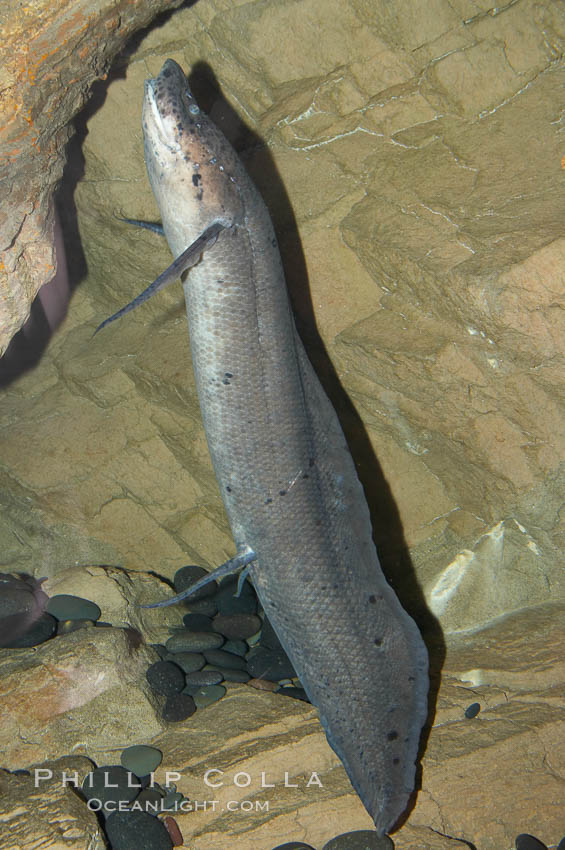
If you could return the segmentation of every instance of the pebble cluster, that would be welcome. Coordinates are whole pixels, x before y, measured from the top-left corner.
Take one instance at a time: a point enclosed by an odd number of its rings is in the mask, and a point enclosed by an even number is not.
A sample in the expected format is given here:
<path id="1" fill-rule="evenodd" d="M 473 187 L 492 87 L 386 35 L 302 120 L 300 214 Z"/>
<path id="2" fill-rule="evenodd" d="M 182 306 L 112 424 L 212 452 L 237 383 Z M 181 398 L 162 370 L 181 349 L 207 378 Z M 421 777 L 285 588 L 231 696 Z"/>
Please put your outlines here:
<path id="1" fill-rule="evenodd" d="M 147 670 L 147 679 L 152 689 L 167 698 L 161 715 L 169 722 L 177 722 L 187 719 L 197 710 L 221 698 L 226 693 L 225 682 L 270 684 L 285 695 L 307 700 L 304 690 L 292 683 L 297 675 L 268 621 L 260 618 L 258 601 L 252 586 L 245 580 L 236 596 L 238 577 L 227 576 L 219 583 L 211 582 L 181 603 L 186 612 L 181 623 L 164 645 L 152 645 L 161 658 Z M 180 593 L 207 573 L 202 567 L 186 566 L 178 570 L 173 579 L 175 591 Z"/>
<path id="2" fill-rule="evenodd" d="M 128 747 L 121 754 L 120 765 L 99 766 L 84 778 L 81 788 L 82 796 L 88 803 L 90 808 L 98 814 L 112 850 L 167 850 L 183 844 L 183 838 L 176 820 L 166 812 L 173 811 L 185 799 L 175 786 L 162 786 L 153 781 L 153 773 L 162 761 L 162 753 L 154 747 L 143 745 Z"/>
<path id="3" fill-rule="evenodd" d="M 236 597 L 237 578 L 228 576 L 219 583 L 212 582 L 181 603 L 186 612 L 183 621 L 164 645 L 153 645 L 160 659 L 149 667 L 146 674 L 149 685 L 166 699 L 161 714 L 167 722 L 180 722 L 224 695 L 226 682 L 246 683 L 307 701 L 306 694 L 296 681 L 296 674 L 268 620 L 260 615 L 258 601 L 252 586 L 246 581 Z M 112 850 L 166 850 L 183 845 L 183 838 L 176 820 L 170 815 L 185 798 L 174 786 L 161 786 L 152 781 L 152 775 L 161 762 L 162 753 L 152 746 L 136 745 L 122 751 L 121 764 L 98 767 L 88 775 L 81 786 L 84 799 L 95 804 Z M 0 573 L 0 648 L 33 647 L 53 637 L 84 627 L 111 625 L 100 621 L 101 611 L 94 602 L 64 593 L 50 598 L 41 589 L 41 582 L 30 576 Z M 378 838 L 374 831 L 360 830 L 341 834 L 328 841 L 320 850 L 393 850 L 394 844 L 389 837 Z M 186 566 L 177 571 L 173 581 L 176 593 L 181 592 L 207 573 L 202 567 Z M 546 845 L 530 834 L 519 834 L 515 841 L 515 850 L 547 850 Z M 275 846 L 272 850 L 319 850 L 304 842 L 289 842 Z M 465 718 L 474 719 L 480 711 L 480 704 L 474 703 L 465 710 Z M 565 836 L 556 849 L 565 850 Z M 125 811 L 115 811 L 119 803 Z"/>

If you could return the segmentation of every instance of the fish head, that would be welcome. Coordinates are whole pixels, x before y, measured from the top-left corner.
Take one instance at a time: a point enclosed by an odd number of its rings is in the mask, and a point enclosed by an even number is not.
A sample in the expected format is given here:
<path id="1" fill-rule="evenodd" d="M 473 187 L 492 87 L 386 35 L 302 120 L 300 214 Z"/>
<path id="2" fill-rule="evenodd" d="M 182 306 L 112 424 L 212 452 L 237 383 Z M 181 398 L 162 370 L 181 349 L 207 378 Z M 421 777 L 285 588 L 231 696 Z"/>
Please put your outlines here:
<path id="1" fill-rule="evenodd" d="M 174 60 L 168 59 L 155 79 L 146 80 L 142 119 L 146 162 L 150 182 L 161 213 L 164 230 L 173 252 L 179 254 L 208 227 L 217 221 L 228 228 L 244 221 L 244 205 L 241 194 L 243 186 L 248 180 L 237 155 L 222 133 L 200 109 L 190 89 L 184 72 Z"/>

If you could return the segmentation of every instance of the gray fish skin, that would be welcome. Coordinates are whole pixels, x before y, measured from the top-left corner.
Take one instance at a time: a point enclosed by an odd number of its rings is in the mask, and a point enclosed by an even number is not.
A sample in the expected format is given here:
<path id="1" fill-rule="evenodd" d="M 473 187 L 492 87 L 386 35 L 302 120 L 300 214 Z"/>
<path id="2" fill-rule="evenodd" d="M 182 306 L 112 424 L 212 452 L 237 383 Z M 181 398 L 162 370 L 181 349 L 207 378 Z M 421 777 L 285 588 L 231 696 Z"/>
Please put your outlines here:
<path id="1" fill-rule="evenodd" d="M 373 544 L 369 510 L 338 420 L 312 368 L 295 329 L 276 240 L 267 209 L 234 150 L 217 127 L 198 109 L 181 68 L 168 59 L 156 79 L 146 81 L 143 114 L 146 165 L 168 242 L 175 258 L 216 220 L 228 227 L 191 271 L 184 285 L 193 366 L 210 453 L 238 551 L 250 547 L 257 555 L 249 573 L 260 600 L 312 703 L 317 707 L 326 734 L 381 835 L 390 830 L 405 809 L 414 785 L 419 739 L 427 714 L 428 656 L 419 632 L 383 576 Z"/>

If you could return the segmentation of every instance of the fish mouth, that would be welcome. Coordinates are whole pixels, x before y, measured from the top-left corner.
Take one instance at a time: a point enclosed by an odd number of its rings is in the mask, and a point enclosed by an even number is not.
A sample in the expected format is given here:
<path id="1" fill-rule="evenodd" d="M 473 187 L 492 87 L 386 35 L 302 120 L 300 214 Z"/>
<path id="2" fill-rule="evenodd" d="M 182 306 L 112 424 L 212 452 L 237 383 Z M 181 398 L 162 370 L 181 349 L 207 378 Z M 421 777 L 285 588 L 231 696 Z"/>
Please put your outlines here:
<path id="1" fill-rule="evenodd" d="M 190 129 L 194 130 L 201 113 L 189 87 L 187 78 L 179 65 L 173 59 L 167 59 L 156 77 L 145 81 L 145 102 L 151 109 L 154 119 L 164 127 L 181 135 Z"/>

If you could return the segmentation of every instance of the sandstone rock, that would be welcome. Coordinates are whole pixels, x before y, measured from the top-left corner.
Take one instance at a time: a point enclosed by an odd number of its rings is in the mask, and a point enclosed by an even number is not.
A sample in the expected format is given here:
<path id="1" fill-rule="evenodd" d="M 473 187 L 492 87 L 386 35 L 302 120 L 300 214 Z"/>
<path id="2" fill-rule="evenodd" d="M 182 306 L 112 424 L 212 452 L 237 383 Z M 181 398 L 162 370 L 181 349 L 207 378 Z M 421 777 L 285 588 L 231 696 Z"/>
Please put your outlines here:
<path id="1" fill-rule="evenodd" d="M 83 850 L 87 847 L 91 850 L 103 850 L 107 846 L 96 816 L 61 778 L 65 773 L 69 778 L 77 774 L 79 784 L 93 766 L 88 759 L 78 756 L 67 757 L 31 766 L 31 776 L 14 775 L 0 769 L 0 843 L 2 847 L 17 850 L 40 847 L 46 850 Z M 35 768 L 40 772 L 36 775 Z"/>
<path id="2" fill-rule="evenodd" d="M 109 623 L 116 628 L 133 629 L 143 635 L 145 643 L 165 643 L 170 636 L 171 628 L 182 626 L 182 615 L 186 609 L 175 607 L 156 609 L 142 609 L 141 605 L 152 603 L 175 595 L 172 587 L 154 575 L 139 571 L 135 572 L 116 567 L 83 565 L 68 568 L 57 573 L 43 585 L 50 597 L 59 594 L 70 594 L 94 601 L 101 609 L 101 620 Z"/>
<path id="3" fill-rule="evenodd" d="M 304 703 L 242 685 L 229 685 L 226 697 L 182 722 L 163 726 L 155 719 L 152 703 L 145 694 L 144 660 L 149 651 L 124 652 L 125 634 L 113 629 L 93 629 L 59 637 L 33 650 L 5 650 L 0 667 L 0 686 L 5 694 L 1 745 L 5 764 L 15 770 L 47 757 L 56 758 L 78 748 L 99 765 L 119 762 L 120 750 L 134 743 L 152 744 L 163 752 L 163 760 L 155 775 L 156 782 L 173 783 L 191 801 L 175 814 L 187 843 L 195 850 L 222 850 L 228 845 L 238 850 L 301 839 L 317 847 L 345 829 L 371 829 L 371 822 L 338 759 L 328 745 L 315 710 Z M 438 850 L 451 841 L 493 850 L 510 845 L 519 832 L 531 832 L 550 844 L 560 837 L 564 799 L 558 771 L 565 755 L 565 669 L 562 658 L 564 605 L 546 606 L 511 615 L 479 633 L 450 637 L 431 729 L 422 761 L 422 786 L 406 821 L 394 835 L 396 850 Z M 482 711 L 472 720 L 465 719 L 465 707 L 478 700 Z"/>
<path id="4" fill-rule="evenodd" d="M 491 850 L 512 846 L 517 833 L 533 833 L 549 845 L 561 839 L 565 799 L 558 767 L 565 757 L 565 671 L 562 657 L 565 605 L 548 606 L 509 616 L 486 630 L 449 640 L 433 724 L 422 761 L 422 787 L 406 823 L 393 835 L 397 850 L 431 850 L 469 845 Z M 279 696 L 261 693 L 258 700 L 248 700 L 249 687 L 237 686 L 223 700 L 208 709 L 209 720 L 198 713 L 181 728 L 171 729 L 159 738 L 159 748 L 165 753 L 163 768 L 181 773 L 177 786 L 193 800 L 208 801 L 208 808 L 177 815 L 183 834 L 196 850 L 220 850 L 228 843 L 236 850 L 300 839 L 317 847 L 345 829 L 369 829 L 372 822 L 351 789 L 346 774 L 328 745 L 312 710 L 300 703 L 290 708 L 279 703 Z M 497 671 L 487 684 L 467 669 L 483 662 Z M 483 708 L 474 720 L 464 718 L 465 707 L 476 700 Z M 223 770 L 212 775 L 210 781 L 224 783 L 216 788 L 207 787 L 204 777 L 206 769 Z M 322 785 L 306 783 L 314 770 Z M 238 772 L 246 785 L 238 788 L 233 779 Z M 233 813 L 226 812 L 227 801 L 235 801 Z"/>
<path id="5" fill-rule="evenodd" d="M 132 630 L 93 627 L 57 637 L 32 649 L 0 650 L 0 673 L 3 713 L 0 728 L 0 744 L 2 766 L 11 770 L 27 767 L 30 763 L 60 757 L 72 752 L 85 753 L 96 762 L 114 760 L 116 749 L 143 742 L 160 731 L 161 725 L 157 718 L 159 702 L 145 681 L 145 671 L 156 659 L 156 653 L 142 643 L 139 634 Z"/>
<path id="6" fill-rule="evenodd" d="M 163 0 L 131 3 L 100 0 L 86 6 L 76 0 L 61 0 L 57 4 L 45 0 L 33 0 L 28 4 L 3 4 L 3 41 L 0 47 L 0 66 L 2 98 L 0 105 L 0 178 L 3 182 L 3 200 L 0 221 L 0 353 L 4 352 L 11 338 L 27 318 L 32 301 L 42 285 L 50 282 L 58 271 L 59 275 L 37 308 L 54 328 L 65 313 L 57 303 L 58 298 L 68 300 L 69 290 L 63 245 L 60 232 L 55 257 L 54 210 L 54 192 L 63 173 L 66 144 L 73 134 L 72 121 L 91 93 L 92 83 L 106 77 L 112 60 L 133 33 L 148 24 L 159 11 L 180 5 L 181 0 Z M 41 324 L 36 315 L 33 331 L 38 334 Z"/>

